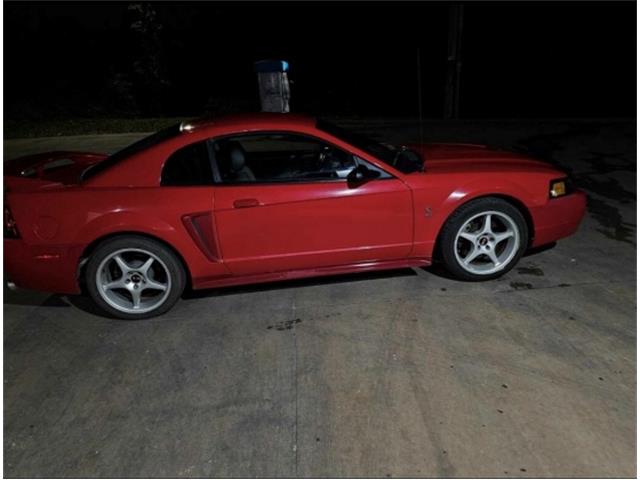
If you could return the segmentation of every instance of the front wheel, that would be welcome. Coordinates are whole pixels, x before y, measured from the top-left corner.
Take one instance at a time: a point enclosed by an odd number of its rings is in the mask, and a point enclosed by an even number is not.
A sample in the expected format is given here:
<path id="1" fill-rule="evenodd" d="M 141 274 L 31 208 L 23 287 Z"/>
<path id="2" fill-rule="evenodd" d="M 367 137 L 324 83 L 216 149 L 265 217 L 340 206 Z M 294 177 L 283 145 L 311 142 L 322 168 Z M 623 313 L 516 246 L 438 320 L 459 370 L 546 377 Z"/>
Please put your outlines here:
<path id="1" fill-rule="evenodd" d="M 156 241 L 141 236 L 127 235 L 107 240 L 99 245 L 91 256 L 87 264 L 85 279 L 88 291 L 93 301 L 104 311 L 115 317 L 123 319 L 143 319 L 163 314 L 177 302 L 185 287 L 185 271 L 176 255 L 166 246 Z"/>
<path id="2" fill-rule="evenodd" d="M 497 198 L 486 197 L 472 201 L 459 208 L 447 221 L 443 229 L 440 240 L 440 250 L 444 264 L 449 272 L 459 279 L 475 281 L 497 278 L 510 270 L 518 261 L 526 249 L 528 242 L 528 231 L 526 222 L 519 210 L 508 202 Z"/>

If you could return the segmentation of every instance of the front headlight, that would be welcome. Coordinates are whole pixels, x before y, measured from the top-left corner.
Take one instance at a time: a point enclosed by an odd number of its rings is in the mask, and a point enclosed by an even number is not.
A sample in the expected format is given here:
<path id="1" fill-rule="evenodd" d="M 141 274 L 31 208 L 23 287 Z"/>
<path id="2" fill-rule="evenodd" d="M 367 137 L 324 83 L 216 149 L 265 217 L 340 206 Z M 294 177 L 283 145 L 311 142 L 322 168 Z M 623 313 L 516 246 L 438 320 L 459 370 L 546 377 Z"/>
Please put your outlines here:
<path id="1" fill-rule="evenodd" d="M 561 197 L 567 195 L 573 191 L 573 186 L 571 180 L 566 177 L 561 179 L 553 180 L 550 183 L 549 194 L 549 198 L 553 199 Z"/>

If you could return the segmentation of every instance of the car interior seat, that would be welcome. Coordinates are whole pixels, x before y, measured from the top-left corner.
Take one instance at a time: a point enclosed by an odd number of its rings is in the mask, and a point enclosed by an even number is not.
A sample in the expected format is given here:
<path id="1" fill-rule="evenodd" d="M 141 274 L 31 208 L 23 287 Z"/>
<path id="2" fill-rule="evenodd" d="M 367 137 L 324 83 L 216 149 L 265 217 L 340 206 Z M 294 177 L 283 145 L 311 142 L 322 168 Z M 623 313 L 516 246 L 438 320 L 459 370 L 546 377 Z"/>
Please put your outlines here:
<path id="1" fill-rule="evenodd" d="M 223 161 L 221 167 L 224 180 L 233 181 L 239 181 L 244 182 L 257 180 L 252 171 L 246 164 L 246 154 L 244 149 L 240 143 L 236 141 L 229 141 L 223 148 L 219 155 Z"/>

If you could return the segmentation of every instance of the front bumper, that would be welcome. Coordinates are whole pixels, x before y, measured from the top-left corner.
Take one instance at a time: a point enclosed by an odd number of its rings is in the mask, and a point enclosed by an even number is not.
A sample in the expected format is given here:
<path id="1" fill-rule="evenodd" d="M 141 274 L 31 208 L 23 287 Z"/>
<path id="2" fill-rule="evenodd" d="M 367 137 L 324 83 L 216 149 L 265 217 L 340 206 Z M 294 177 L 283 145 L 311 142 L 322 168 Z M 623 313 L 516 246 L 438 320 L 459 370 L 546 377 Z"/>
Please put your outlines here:
<path id="1" fill-rule="evenodd" d="M 534 228 L 534 237 L 531 246 L 535 247 L 548 244 L 571 235 L 576 232 L 586 212 L 586 194 L 578 189 L 573 193 L 557 199 L 550 199 L 544 206 L 531 208 L 531 212 Z"/>
<path id="2" fill-rule="evenodd" d="M 77 271 L 78 261 L 81 251 L 80 247 L 58 246 L 30 246 L 20 239 L 4 239 L 4 264 L 5 278 L 9 279 L 17 287 L 55 293 L 74 294 L 80 293 L 80 288 L 77 279 Z"/>

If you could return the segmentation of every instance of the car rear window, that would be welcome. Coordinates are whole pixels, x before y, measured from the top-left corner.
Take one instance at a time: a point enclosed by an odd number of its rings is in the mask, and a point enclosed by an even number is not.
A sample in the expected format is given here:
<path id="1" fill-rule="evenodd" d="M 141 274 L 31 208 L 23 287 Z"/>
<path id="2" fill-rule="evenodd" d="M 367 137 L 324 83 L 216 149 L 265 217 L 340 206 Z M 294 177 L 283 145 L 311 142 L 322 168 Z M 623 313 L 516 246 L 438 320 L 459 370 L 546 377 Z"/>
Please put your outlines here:
<path id="1" fill-rule="evenodd" d="M 174 152 L 167 160 L 164 165 L 161 178 L 161 186 L 204 186 L 213 184 L 213 174 L 206 141 L 203 141 L 188 145 Z"/>

